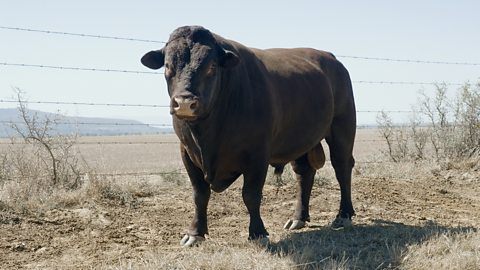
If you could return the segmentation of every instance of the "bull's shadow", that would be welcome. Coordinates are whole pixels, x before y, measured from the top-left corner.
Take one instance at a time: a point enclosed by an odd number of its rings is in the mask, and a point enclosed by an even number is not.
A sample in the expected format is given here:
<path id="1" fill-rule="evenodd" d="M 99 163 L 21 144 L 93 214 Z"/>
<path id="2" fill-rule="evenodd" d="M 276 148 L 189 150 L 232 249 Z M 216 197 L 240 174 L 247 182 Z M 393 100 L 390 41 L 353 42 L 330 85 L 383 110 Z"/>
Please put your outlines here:
<path id="1" fill-rule="evenodd" d="M 364 225 L 356 225 L 345 230 L 335 231 L 327 227 L 315 227 L 299 232 L 294 232 L 278 242 L 269 243 L 267 250 L 274 255 L 289 256 L 295 262 L 299 269 L 370 269 L 397 269 L 408 246 L 416 244 L 443 233 L 459 233 L 477 230 L 472 227 L 462 227 L 452 228 L 440 226 L 432 222 L 419 226 L 415 226 L 381 220 L 376 220 L 374 224 Z"/>

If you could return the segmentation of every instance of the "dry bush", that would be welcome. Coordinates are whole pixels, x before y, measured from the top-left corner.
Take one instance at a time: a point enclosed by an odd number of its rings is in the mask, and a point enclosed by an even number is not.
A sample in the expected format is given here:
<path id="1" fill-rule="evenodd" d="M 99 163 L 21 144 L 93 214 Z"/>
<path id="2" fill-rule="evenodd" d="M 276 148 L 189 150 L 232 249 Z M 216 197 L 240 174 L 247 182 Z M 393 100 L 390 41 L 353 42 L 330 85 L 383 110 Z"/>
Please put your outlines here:
<path id="1" fill-rule="evenodd" d="M 386 112 L 382 111 L 377 117 L 377 122 L 379 125 L 379 130 L 381 135 L 385 140 L 387 144 L 388 150 L 388 155 L 392 161 L 397 162 L 406 158 L 407 158 L 408 150 L 407 144 L 408 142 L 408 134 L 405 126 L 398 127 L 394 125 L 392 120 L 390 116 Z"/>
<path id="2" fill-rule="evenodd" d="M 17 89 L 18 107 L 21 123 L 13 122 L 12 127 L 18 135 L 10 139 L 10 144 L 1 155 L 0 172 L 0 199 L 3 203 L 20 212 L 37 212 L 43 208 L 50 208 L 62 203 L 58 198 L 60 193 L 64 194 L 73 192 L 82 186 L 84 173 L 87 169 L 86 165 L 75 146 L 77 138 L 76 134 L 68 135 L 55 134 L 54 129 L 60 119 L 41 118 L 36 114 L 29 111 L 22 97 L 23 93 Z"/>
<path id="3" fill-rule="evenodd" d="M 34 213 L 64 205 L 70 205 L 69 199 L 75 195 L 84 184 L 84 177 L 79 167 L 73 167 L 76 173 L 71 173 L 69 169 L 64 170 L 63 165 L 68 163 L 69 166 L 74 166 L 70 162 L 77 159 L 71 156 L 74 152 L 62 152 L 63 155 L 58 157 L 57 165 L 60 170 L 57 173 L 57 181 L 53 181 L 52 172 L 45 161 L 45 156 L 43 150 L 39 146 L 13 140 L 12 143 L 3 154 L 3 161 L 0 168 L 0 200 L 17 212 L 27 212 Z"/>
<path id="4" fill-rule="evenodd" d="M 387 143 L 387 154 L 393 162 L 429 159 L 433 158 L 437 161 L 443 161 L 449 159 L 469 159 L 480 155 L 480 82 L 473 86 L 467 83 L 458 90 L 455 98 L 448 98 L 446 84 L 436 85 L 435 95 L 431 97 L 422 92 L 418 104 L 412 115 L 409 125 L 395 126 L 390 116 L 382 111 L 377 117 L 380 133 Z"/>
<path id="5" fill-rule="evenodd" d="M 30 148 L 39 165 L 44 167 L 44 173 L 49 174 L 53 186 L 60 185 L 68 189 L 73 189 L 77 187 L 81 178 L 79 154 L 74 147 L 77 141 L 77 137 L 76 133 L 64 135 L 54 131 L 58 124 L 60 117 L 52 120 L 49 116 L 42 119 L 35 113 L 31 114 L 23 100 L 23 93 L 17 89 L 18 110 L 21 118 L 21 123 L 12 123 L 12 127 L 23 140 L 23 143 Z M 12 138 L 12 143 L 15 144 L 15 138 Z"/>
<path id="6" fill-rule="evenodd" d="M 66 135 L 56 132 L 61 118 L 52 119 L 48 117 L 41 117 L 27 109 L 21 90 L 16 89 L 19 113 L 21 121 L 10 124 L 18 135 L 10 138 L 10 143 L 0 155 L 0 201 L 3 206 L 17 212 L 37 214 L 54 208 L 79 205 L 86 201 L 100 200 L 119 205 L 135 208 L 138 203 L 138 198 L 151 196 L 159 192 L 158 184 L 136 175 L 129 176 L 125 178 L 95 174 L 83 158 L 78 148 L 77 142 L 78 138 L 77 134 Z M 168 186 L 170 182 L 179 185 L 186 183 L 184 174 L 177 172 L 164 174 L 162 184 Z"/>

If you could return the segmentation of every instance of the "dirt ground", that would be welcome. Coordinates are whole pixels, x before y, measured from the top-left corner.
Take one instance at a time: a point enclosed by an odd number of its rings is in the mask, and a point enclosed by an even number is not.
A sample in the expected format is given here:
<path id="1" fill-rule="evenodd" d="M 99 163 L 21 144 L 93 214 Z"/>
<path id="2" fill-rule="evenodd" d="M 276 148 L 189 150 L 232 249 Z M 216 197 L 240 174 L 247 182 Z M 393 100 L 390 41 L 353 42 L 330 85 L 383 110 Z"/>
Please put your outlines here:
<path id="1" fill-rule="evenodd" d="M 179 241 L 193 214 L 191 191 L 189 184 L 165 183 L 160 176 L 150 176 L 148 181 L 162 183 L 155 193 L 135 193 L 128 204 L 106 198 L 99 200 L 87 200 L 79 205 L 50 210 L 40 214 L 23 214 L 15 213 L 0 205 L 0 269 L 82 269 L 115 267 L 122 260 L 141 257 L 152 250 L 174 251 L 179 249 Z M 353 177 L 353 200 L 357 213 L 355 217 L 353 230 L 357 230 L 351 240 L 354 251 L 360 253 L 376 241 L 394 244 L 404 249 L 414 241 L 421 241 L 426 235 L 421 233 L 425 227 L 439 227 L 446 231 L 467 230 L 476 230 L 480 228 L 480 190 L 478 169 L 465 173 L 450 171 L 432 172 L 430 176 L 398 178 L 372 177 L 362 173 L 361 167 Z M 324 233 L 331 234 L 328 225 L 334 218 L 339 204 L 339 187 L 329 173 L 317 179 L 312 193 L 311 206 L 311 221 L 305 229 L 292 233 L 282 230 L 283 223 L 292 215 L 295 199 L 295 185 L 292 180 L 278 189 L 270 179 L 266 184 L 262 206 L 262 216 L 273 244 L 292 238 L 294 234 Z M 248 232 L 248 215 L 241 198 L 241 178 L 230 188 L 221 194 L 213 194 L 209 206 L 209 238 L 221 243 L 247 242 Z M 398 230 L 411 236 L 402 240 L 403 235 L 385 233 L 379 238 L 372 237 L 367 246 L 355 246 L 356 238 L 359 234 L 375 233 L 387 227 L 393 231 Z"/>
<path id="2" fill-rule="evenodd" d="M 62 269 L 70 268 L 83 269 L 103 265 L 115 265 L 121 259 L 135 258 L 147 251 L 158 249 L 173 250 L 178 248 L 182 232 L 188 224 L 192 215 L 191 195 L 188 186 L 180 187 L 171 186 L 165 189 L 163 194 L 150 197 L 139 197 L 136 204 L 129 207 L 113 203 L 107 200 L 87 203 L 80 208 L 54 209 L 38 217 L 18 215 L 7 211 L 0 212 L 0 265 L 2 269 L 33 269 L 37 268 Z M 478 182 L 461 184 L 453 181 L 438 183 L 438 179 L 415 181 L 376 179 L 356 177 L 353 186 L 353 196 L 357 212 L 354 222 L 358 226 L 374 226 L 380 222 L 387 222 L 396 226 L 407 226 L 412 228 L 412 234 L 418 227 L 434 225 L 452 229 L 459 228 L 480 229 L 480 202 Z M 210 238 L 226 242 L 233 241 L 239 235 L 242 241 L 247 241 L 248 216 L 241 202 L 240 185 L 237 184 L 226 192 L 213 195 L 209 212 L 210 224 Z M 266 186 L 263 208 L 263 218 L 271 235 L 276 235 L 281 238 L 285 233 L 281 226 L 291 214 L 294 202 L 294 187 L 292 183 L 280 188 L 278 195 L 273 185 Z M 312 221 L 303 232 L 314 231 L 325 227 L 333 219 L 337 209 L 339 191 L 335 182 L 330 182 L 314 186 L 311 210 Z"/>

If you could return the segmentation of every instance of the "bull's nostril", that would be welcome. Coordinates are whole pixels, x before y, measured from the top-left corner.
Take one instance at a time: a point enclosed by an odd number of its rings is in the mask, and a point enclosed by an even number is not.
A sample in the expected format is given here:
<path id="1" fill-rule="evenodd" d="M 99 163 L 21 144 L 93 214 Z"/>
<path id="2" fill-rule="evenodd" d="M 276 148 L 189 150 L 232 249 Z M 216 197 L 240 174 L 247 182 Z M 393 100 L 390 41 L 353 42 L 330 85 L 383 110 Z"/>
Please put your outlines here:
<path id="1" fill-rule="evenodd" d="M 198 102 L 197 101 L 193 101 L 190 106 L 191 111 L 192 110 L 195 110 L 197 108 Z"/>
<path id="2" fill-rule="evenodd" d="M 171 107 L 174 108 L 179 108 L 180 106 L 177 100 L 177 98 L 173 98 L 175 99 L 172 99 L 171 103 Z"/>

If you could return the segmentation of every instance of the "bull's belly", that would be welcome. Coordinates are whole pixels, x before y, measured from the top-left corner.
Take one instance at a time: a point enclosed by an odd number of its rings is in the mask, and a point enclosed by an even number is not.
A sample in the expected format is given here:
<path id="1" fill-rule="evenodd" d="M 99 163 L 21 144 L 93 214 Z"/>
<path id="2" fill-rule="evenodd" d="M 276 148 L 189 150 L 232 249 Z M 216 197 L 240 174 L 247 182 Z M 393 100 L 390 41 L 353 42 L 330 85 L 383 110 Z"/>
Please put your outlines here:
<path id="1" fill-rule="evenodd" d="M 232 173 L 214 177 L 215 178 L 211 179 L 210 188 L 215 192 L 221 192 L 225 190 L 234 182 L 236 181 L 241 174 L 232 172 Z"/>
<path id="2" fill-rule="evenodd" d="M 298 148 L 289 150 L 290 151 L 283 151 L 271 154 L 269 161 L 269 164 L 274 164 L 283 165 L 297 159 L 305 154 L 317 145 L 319 143 L 317 143 L 313 145 L 310 145 L 307 147 Z"/>

